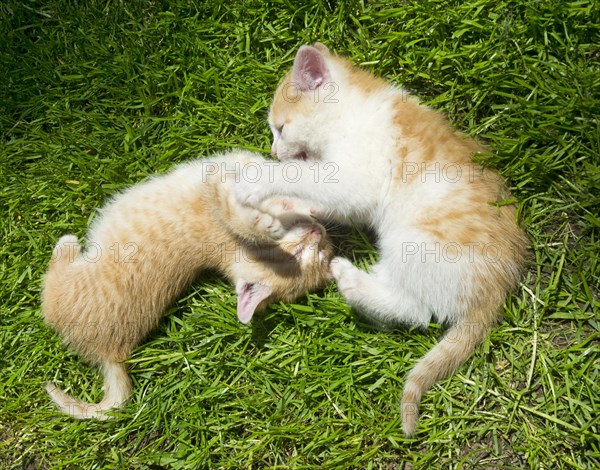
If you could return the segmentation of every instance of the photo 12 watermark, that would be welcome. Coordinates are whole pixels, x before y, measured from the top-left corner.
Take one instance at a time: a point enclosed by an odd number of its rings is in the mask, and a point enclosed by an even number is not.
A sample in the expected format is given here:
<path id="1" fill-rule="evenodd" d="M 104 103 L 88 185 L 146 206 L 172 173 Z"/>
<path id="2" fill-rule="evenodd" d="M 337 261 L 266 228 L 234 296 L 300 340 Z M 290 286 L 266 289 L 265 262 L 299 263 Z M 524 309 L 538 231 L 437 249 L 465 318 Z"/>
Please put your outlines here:
<path id="1" fill-rule="evenodd" d="M 487 243 L 477 242 L 402 242 L 400 245 L 402 263 L 406 263 L 412 261 L 416 261 L 422 263 L 457 263 L 461 262 L 474 263 L 479 263 L 481 262 L 494 264 L 499 262 L 509 254 L 505 251 L 509 249 L 492 242 Z"/>
<path id="2" fill-rule="evenodd" d="M 416 180 L 422 183 L 446 183 L 473 182 L 479 180 L 485 180 L 497 183 L 503 180 L 501 176 L 494 171 L 489 170 L 474 162 L 435 162 L 431 163 L 419 162 L 403 161 L 396 169 L 400 176 L 402 183 L 414 182 Z"/>
<path id="3" fill-rule="evenodd" d="M 243 163 L 234 161 L 224 162 L 203 162 L 202 167 L 202 181 L 205 182 L 214 177 L 219 177 L 222 183 L 233 180 L 236 184 L 242 181 L 252 183 L 272 183 L 276 181 L 283 181 L 289 183 L 300 183 L 308 173 L 308 178 L 316 183 L 322 182 L 326 184 L 339 183 L 337 176 L 340 167 L 334 162 L 313 162 L 305 165 L 295 161 L 280 162 L 276 161 L 252 162 Z"/>
<path id="4" fill-rule="evenodd" d="M 138 260 L 137 255 L 139 248 L 137 243 L 130 242 L 122 243 L 116 242 L 106 247 L 96 242 L 91 242 L 86 244 L 85 249 L 81 249 L 79 242 L 64 242 L 55 247 L 51 260 L 52 263 L 66 261 L 71 264 L 77 261 L 82 261 L 88 263 L 95 263 L 99 262 L 107 257 L 115 263 L 136 263 Z"/>
<path id="5" fill-rule="evenodd" d="M 311 98 L 314 103 L 334 104 L 339 103 L 339 99 L 338 95 L 340 88 L 336 82 L 327 82 L 311 90 L 303 89 L 297 82 L 288 82 L 283 85 L 281 91 L 283 99 L 289 103 L 296 103 L 301 100 L 304 96 L 312 95 Z"/>

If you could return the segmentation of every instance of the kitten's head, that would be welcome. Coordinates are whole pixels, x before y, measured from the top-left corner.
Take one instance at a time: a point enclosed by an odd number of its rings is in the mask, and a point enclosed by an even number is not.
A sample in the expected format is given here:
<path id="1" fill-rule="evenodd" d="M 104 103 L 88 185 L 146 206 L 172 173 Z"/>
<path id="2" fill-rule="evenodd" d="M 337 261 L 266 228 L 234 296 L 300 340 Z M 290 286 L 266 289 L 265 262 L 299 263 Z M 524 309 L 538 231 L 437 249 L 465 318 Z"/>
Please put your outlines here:
<path id="1" fill-rule="evenodd" d="M 352 118 L 360 109 L 361 99 L 385 86 L 385 82 L 366 71 L 355 67 L 347 60 L 332 54 L 324 44 L 316 43 L 311 46 L 301 46 L 296 55 L 292 69 L 286 75 L 276 91 L 269 113 L 269 124 L 274 138 L 271 152 L 281 160 L 296 159 L 320 159 L 331 139 L 339 138 L 338 124 L 341 119 Z"/>
<path id="2" fill-rule="evenodd" d="M 243 265 L 238 267 L 239 271 L 236 286 L 238 297 L 237 311 L 239 320 L 243 323 L 248 323 L 255 312 L 264 309 L 268 304 L 279 301 L 292 302 L 306 293 L 323 287 L 330 279 L 329 264 L 333 255 L 333 249 L 323 227 L 310 219 L 306 219 L 291 226 L 283 237 L 276 244 L 268 246 L 251 247 Z"/>

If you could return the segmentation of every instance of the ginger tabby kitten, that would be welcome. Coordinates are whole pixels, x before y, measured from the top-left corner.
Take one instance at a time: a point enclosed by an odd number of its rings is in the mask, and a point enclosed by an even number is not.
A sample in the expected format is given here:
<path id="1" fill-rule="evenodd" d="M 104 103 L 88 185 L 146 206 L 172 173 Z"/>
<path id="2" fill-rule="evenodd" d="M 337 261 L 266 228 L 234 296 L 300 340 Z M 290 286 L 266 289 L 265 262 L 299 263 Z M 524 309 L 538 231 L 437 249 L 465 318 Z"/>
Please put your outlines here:
<path id="1" fill-rule="evenodd" d="M 134 186 L 116 197 L 103 208 L 89 230 L 85 251 L 73 235 L 63 236 L 57 243 L 43 286 L 42 307 L 44 318 L 79 355 L 103 369 L 104 397 L 99 404 L 90 404 L 71 397 L 51 383 L 45 388 L 61 410 L 76 418 L 107 419 L 106 410 L 124 405 L 131 392 L 131 381 L 123 361 L 129 358 L 132 351 L 158 323 L 165 310 L 204 269 L 218 270 L 236 286 L 238 299 L 237 312 L 240 322 L 249 323 L 254 312 L 277 300 L 290 302 L 309 291 L 322 287 L 329 279 L 328 265 L 333 252 L 323 228 L 306 215 L 291 212 L 303 208 L 294 205 L 292 200 L 274 198 L 263 206 L 278 217 L 239 205 L 232 189 L 242 177 L 244 169 L 265 160 L 248 152 L 236 152 L 179 165 L 171 172 Z"/>

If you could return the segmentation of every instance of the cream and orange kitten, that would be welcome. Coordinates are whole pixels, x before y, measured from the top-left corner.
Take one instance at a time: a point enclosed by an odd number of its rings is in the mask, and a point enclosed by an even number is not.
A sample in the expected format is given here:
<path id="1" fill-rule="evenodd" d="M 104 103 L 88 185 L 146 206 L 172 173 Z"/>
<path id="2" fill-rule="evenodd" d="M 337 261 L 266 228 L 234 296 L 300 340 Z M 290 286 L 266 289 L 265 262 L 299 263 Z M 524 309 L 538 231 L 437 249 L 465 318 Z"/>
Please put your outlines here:
<path id="1" fill-rule="evenodd" d="M 420 399 L 431 386 L 457 369 L 483 340 L 500 317 L 500 311 L 508 291 L 518 283 L 528 241 L 516 221 L 516 211 L 504 181 L 498 174 L 473 162 L 473 153 L 486 151 L 472 139 L 454 130 L 442 114 L 422 105 L 405 91 L 333 54 L 322 43 L 299 48 L 292 68 L 278 87 L 270 110 L 269 121 L 274 137 L 272 153 L 294 167 L 294 178 L 285 178 L 282 171 L 273 172 L 273 177 L 245 183 L 235 189 L 242 203 L 254 205 L 272 195 L 296 196 L 312 204 L 318 217 L 368 225 L 377 232 L 381 260 L 367 272 L 357 269 L 349 260 L 337 257 L 332 261 L 331 270 L 340 291 L 349 304 L 377 322 L 396 323 L 426 327 L 432 319 L 450 325 L 443 339 L 419 361 L 408 375 L 403 393 L 401 410 L 404 433 L 411 436 L 416 432 Z"/>
<path id="2" fill-rule="evenodd" d="M 123 361 L 129 358 L 132 351 L 157 324 L 165 310 L 204 268 L 217 270 L 235 284 L 238 298 L 237 312 L 240 322 L 248 323 L 256 311 L 277 300 L 290 301 L 325 284 L 329 277 L 328 265 L 333 253 L 323 228 L 302 212 L 301 204 L 294 205 L 292 200 L 274 198 L 264 203 L 270 214 L 240 205 L 232 189 L 262 158 L 246 152 L 234 152 L 180 165 L 171 172 L 134 186 L 116 197 L 102 209 L 89 230 L 85 250 L 74 235 L 65 235 L 58 241 L 43 285 L 42 308 L 45 321 L 61 335 L 66 343 L 84 358 L 103 369 L 104 397 L 99 404 L 89 404 L 70 396 L 51 383 L 45 388 L 61 410 L 77 418 L 106 418 L 108 409 L 123 406 L 131 392 L 131 381 Z"/>

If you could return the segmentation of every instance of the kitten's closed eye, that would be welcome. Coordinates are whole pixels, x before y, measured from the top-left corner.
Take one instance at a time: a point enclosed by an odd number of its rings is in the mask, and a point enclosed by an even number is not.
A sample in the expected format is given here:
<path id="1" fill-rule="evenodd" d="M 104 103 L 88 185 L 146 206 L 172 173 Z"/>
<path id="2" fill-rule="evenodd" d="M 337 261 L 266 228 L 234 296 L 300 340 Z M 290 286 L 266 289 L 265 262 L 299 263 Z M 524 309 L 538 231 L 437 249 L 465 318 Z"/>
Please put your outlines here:
<path id="1" fill-rule="evenodd" d="M 282 125 L 280 126 L 275 128 L 275 129 L 277 136 L 281 136 L 282 133 L 284 128 L 284 125 Z"/>

